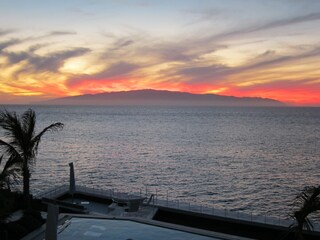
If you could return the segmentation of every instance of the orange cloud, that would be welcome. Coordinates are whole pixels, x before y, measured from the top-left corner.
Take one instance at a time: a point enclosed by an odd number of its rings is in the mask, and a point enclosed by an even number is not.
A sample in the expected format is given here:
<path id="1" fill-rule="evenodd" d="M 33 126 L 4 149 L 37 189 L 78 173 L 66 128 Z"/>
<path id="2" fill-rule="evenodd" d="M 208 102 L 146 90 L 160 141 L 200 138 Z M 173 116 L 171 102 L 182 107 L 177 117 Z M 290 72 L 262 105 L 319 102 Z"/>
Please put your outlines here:
<path id="1" fill-rule="evenodd" d="M 151 82 L 148 84 L 146 88 L 149 88 L 159 90 L 167 90 L 176 91 L 187 92 L 197 94 L 205 94 L 210 93 L 217 94 L 221 94 L 227 90 L 227 88 L 225 87 L 220 86 L 211 84 L 189 84 L 182 82 L 160 82 L 155 84 Z"/>
<path id="2" fill-rule="evenodd" d="M 172 81 L 158 82 L 148 81 L 147 79 L 143 79 L 126 77 L 121 78 L 103 79 L 83 79 L 67 85 L 69 95 L 94 94 L 104 92 L 121 91 L 125 91 L 141 89 L 147 89 L 164 90 L 188 92 L 198 94 L 209 94 L 207 93 L 241 97 L 258 97 L 275 99 L 287 103 L 295 105 L 319 105 L 320 101 L 320 87 L 316 84 L 310 85 L 306 85 L 299 83 L 284 82 L 280 85 L 279 82 L 273 82 L 264 84 L 240 87 L 230 83 L 225 85 L 221 84 L 217 85 L 205 83 L 197 84 L 196 83 L 190 84 L 184 82 Z"/>
<path id="3" fill-rule="evenodd" d="M 216 45 L 209 39 L 187 39 L 183 41 L 153 41 L 143 44 L 133 37 L 128 40 L 119 40 L 103 49 L 96 50 L 93 46 L 86 48 L 78 47 L 57 49 L 46 52 L 47 45 L 25 47 L 23 44 L 18 50 L 11 47 L 21 44 L 22 40 L 0 42 L 0 65 L 3 69 L 0 73 L 0 100 L 10 99 L 11 102 L 20 101 L 24 98 L 41 100 L 66 96 L 116 91 L 124 91 L 142 89 L 149 89 L 179 91 L 194 93 L 208 93 L 244 97 L 258 97 L 271 98 L 296 105 L 320 105 L 320 87 L 319 80 L 320 72 L 317 65 L 320 55 L 320 46 L 311 46 L 290 52 L 290 49 L 283 53 L 266 49 L 257 51 L 250 44 L 245 47 L 253 49 L 250 55 L 243 52 L 232 47 Z M 55 32 L 57 36 L 65 32 Z"/>
<path id="4" fill-rule="evenodd" d="M 298 106 L 309 105 L 319 105 L 320 101 L 320 97 L 319 93 L 320 91 L 320 87 L 296 86 L 284 88 L 278 88 L 275 83 L 274 86 L 266 87 L 254 87 L 247 89 L 231 88 L 224 93 L 227 95 L 242 97 L 258 97 L 275 99 L 286 103 Z"/>
<path id="5" fill-rule="evenodd" d="M 83 79 L 80 81 L 75 81 L 77 82 L 71 84 L 69 83 L 67 84 L 68 90 L 70 95 L 93 94 L 101 93 L 103 92 L 122 91 L 126 91 L 131 90 L 138 89 L 138 87 L 133 87 L 136 86 L 136 80 L 127 78 L 123 78 L 101 79 Z"/>

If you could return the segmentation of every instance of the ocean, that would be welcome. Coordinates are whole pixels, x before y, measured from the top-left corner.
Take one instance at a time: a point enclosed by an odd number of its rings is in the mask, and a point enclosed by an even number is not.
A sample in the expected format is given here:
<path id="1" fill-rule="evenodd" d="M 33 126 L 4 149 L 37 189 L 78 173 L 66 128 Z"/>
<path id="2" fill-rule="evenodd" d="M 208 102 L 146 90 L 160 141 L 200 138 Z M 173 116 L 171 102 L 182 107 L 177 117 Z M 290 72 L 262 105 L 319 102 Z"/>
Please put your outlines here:
<path id="1" fill-rule="evenodd" d="M 306 186 L 320 184 L 320 108 L 284 107 L 275 108 L 194 107 L 137 107 L 49 106 L 30 106 L 36 111 L 38 131 L 54 122 L 61 122 L 66 125 L 62 131 L 45 134 L 41 142 L 36 163 L 32 168 L 31 191 L 36 194 L 49 188 L 63 184 L 69 184 L 69 162 L 74 162 L 77 184 L 104 189 L 116 189 L 129 192 L 147 191 L 159 194 L 159 198 L 182 201 L 212 207 L 265 215 L 287 217 L 291 212 L 295 196 Z M 29 106 L 5 106 L 10 111 L 24 112 Z"/>

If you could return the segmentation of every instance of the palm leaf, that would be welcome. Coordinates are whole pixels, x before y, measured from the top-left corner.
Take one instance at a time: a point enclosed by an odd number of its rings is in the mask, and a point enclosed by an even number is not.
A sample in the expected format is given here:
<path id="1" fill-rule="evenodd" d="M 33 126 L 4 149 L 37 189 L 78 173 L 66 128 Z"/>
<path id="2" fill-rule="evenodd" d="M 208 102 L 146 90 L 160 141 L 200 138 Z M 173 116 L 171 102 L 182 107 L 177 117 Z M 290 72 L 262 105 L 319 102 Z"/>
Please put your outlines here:
<path id="1" fill-rule="evenodd" d="M 0 173 L 0 188 L 3 188 L 5 184 L 9 190 L 10 189 L 10 185 L 13 185 L 19 183 L 20 176 L 19 174 L 21 170 L 20 161 L 19 161 L 15 158 L 10 157 L 7 161 L 5 165 Z M 1 156 L 0 159 L 1 161 L 3 158 L 3 156 Z"/>
<path id="2" fill-rule="evenodd" d="M 30 199 L 29 196 L 30 187 L 29 183 L 31 174 L 30 173 L 30 169 L 35 160 L 39 144 L 43 135 L 49 131 L 55 131 L 63 128 L 63 124 L 59 122 L 52 124 L 45 128 L 38 134 L 35 133 L 36 115 L 32 109 L 29 109 L 23 113 L 21 117 L 14 112 L 12 114 L 6 110 L 0 112 L 0 126 L 3 130 L 7 141 L 0 139 L 0 149 L 9 157 L 2 176 L 9 183 L 9 179 L 15 181 L 19 177 L 18 173 L 22 170 L 23 182 L 23 191 L 27 200 Z"/>
<path id="3" fill-rule="evenodd" d="M 35 153 L 37 153 L 38 147 L 42 137 L 46 132 L 51 131 L 56 131 L 62 129 L 64 125 L 63 123 L 58 122 L 53 124 L 52 124 L 45 128 L 38 134 L 32 139 L 32 144 L 34 145 L 34 149 Z"/>
<path id="4" fill-rule="evenodd" d="M 27 139 L 32 139 L 34 135 L 35 125 L 36 121 L 36 117 L 35 112 L 31 109 L 29 109 L 23 114 L 22 119 L 22 124 L 23 130 L 25 133 L 27 137 Z"/>
<path id="5" fill-rule="evenodd" d="M 298 210 L 294 211 L 294 212 L 292 216 L 295 220 L 297 224 L 293 225 L 291 226 L 295 228 L 299 231 L 301 231 L 304 229 L 309 230 L 307 231 L 313 230 L 313 225 L 311 221 L 308 217 L 311 214 L 319 210 L 320 210 L 320 186 L 316 187 L 307 187 L 296 197 L 296 201 L 295 204 L 298 208 Z"/>
<path id="6" fill-rule="evenodd" d="M 4 112 L 0 112 L 0 125 L 4 130 L 4 135 L 9 138 L 9 143 L 19 149 L 19 151 L 22 151 L 23 142 L 25 142 L 25 139 L 22 127 L 19 118 L 15 112 L 11 113 L 6 110 Z"/>
<path id="7" fill-rule="evenodd" d="M 5 152 L 9 157 L 10 158 L 17 159 L 15 160 L 20 161 L 22 162 L 23 160 L 20 154 L 15 148 L 15 147 L 8 143 L 0 139 L 0 149 L 4 150 Z"/>

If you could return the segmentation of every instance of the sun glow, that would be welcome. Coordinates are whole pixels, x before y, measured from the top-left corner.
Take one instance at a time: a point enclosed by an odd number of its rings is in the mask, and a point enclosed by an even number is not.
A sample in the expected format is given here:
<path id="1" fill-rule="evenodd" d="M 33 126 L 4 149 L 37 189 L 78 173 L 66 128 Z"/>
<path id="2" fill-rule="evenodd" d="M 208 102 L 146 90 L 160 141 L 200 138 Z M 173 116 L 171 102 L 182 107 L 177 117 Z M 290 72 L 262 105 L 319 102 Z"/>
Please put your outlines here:
<path id="1" fill-rule="evenodd" d="M 224 87 L 220 87 L 222 88 L 213 89 L 206 92 L 204 93 L 213 94 L 220 94 L 226 91 L 228 88 Z"/>
<path id="2" fill-rule="evenodd" d="M 82 57 L 77 57 L 79 58 L 73 58 L 66 61 L 63 66 L 59 69 L 62 73 L 81 74 L 86 74 L 88 75 L 97 73 L 103 70 L 104 66 L 103 64 L 93 63 L 95 62 L 91 59 L 86 58 Z"/>

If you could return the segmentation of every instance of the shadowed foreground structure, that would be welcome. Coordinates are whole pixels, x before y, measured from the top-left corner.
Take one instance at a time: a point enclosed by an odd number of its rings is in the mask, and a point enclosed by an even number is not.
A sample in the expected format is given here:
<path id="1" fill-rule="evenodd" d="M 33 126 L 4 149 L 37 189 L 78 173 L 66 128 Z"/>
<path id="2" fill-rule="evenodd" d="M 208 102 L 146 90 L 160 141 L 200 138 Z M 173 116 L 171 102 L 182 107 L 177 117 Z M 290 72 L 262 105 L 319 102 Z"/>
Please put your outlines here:
<path id="1" fill-rule="evenodd" d="M 239 236 L 256 239 L 267 240 L 276 240 L 274 239 L 288 240 L 295 239 L 295 232 L 289 232 L 288 228 L 279 226 L 273 226 L 265 224 L 260 223 L 256 223 L 229 219 L 229 218 L 207 216 L 200 214 L 190 213 L 183 211 L 168 209 L 162 209 L 160 208 L 156 214 L 154 220 L 172 223 L 186 226 L 196 228 L 229 234 Z M 306 240 L 313 240 L 320 239 L 320 234 L 315 232 L 305 231 L 303 234 Z"/>
<path id="2" fill-rule="evenodd" d="M 263 240 L 276 239 L 287 240 L 295 238 L 295 232 L 290 232 L 288 227 L 274 225 L 257 222 L 252 222 L 241 219 L 233 219 L 228 217 L 192 212 L 171 207 L 166 207 L 158 205 L 150 205 L 150 209 L 153 214 L 139 215 L 139 212 L 149 206 L 145 202 L 136 213 L 132 213 L 121 211 L 114 215 L 113 212 L 108 212 L 109 206 L 114 205 L 112 198 L 112 191 L 103 192 L 92 189 L 77 186 L 75 193 L 72 195 L 68 190 L 67 185 L 64 191 L 53 191 L 59 195 L 51 195 L 51 198 L 56 200 L 44 199 L 42 203 L 49 202 L 59 204 L 60 208 L 60 213 L 67 213 L 72 219 L 73 213 L 81 214 L 85 214 L 86 218 L 94 219 L 98 216 L 102 217 L 107 216 L 120 220 L 124 217 L 127 219 L 144 219 L 151 224 L 164 224 L 169 227 L 173 224 L 172 226 L 179 226 L 193 229 L 219 235 L 221 233 L 224 237 L 218 239 L 242 239 L 259 239 Z M 320 239 L 320 232 L 303 231 L 304 240 L 311 240 Z M 74 203 L 70 202 L 72 198 L 76 199 Z M 126 209 L 121 204 L 120 209 Z M 43 209 L 46 208 L 44 203 Z"/>

